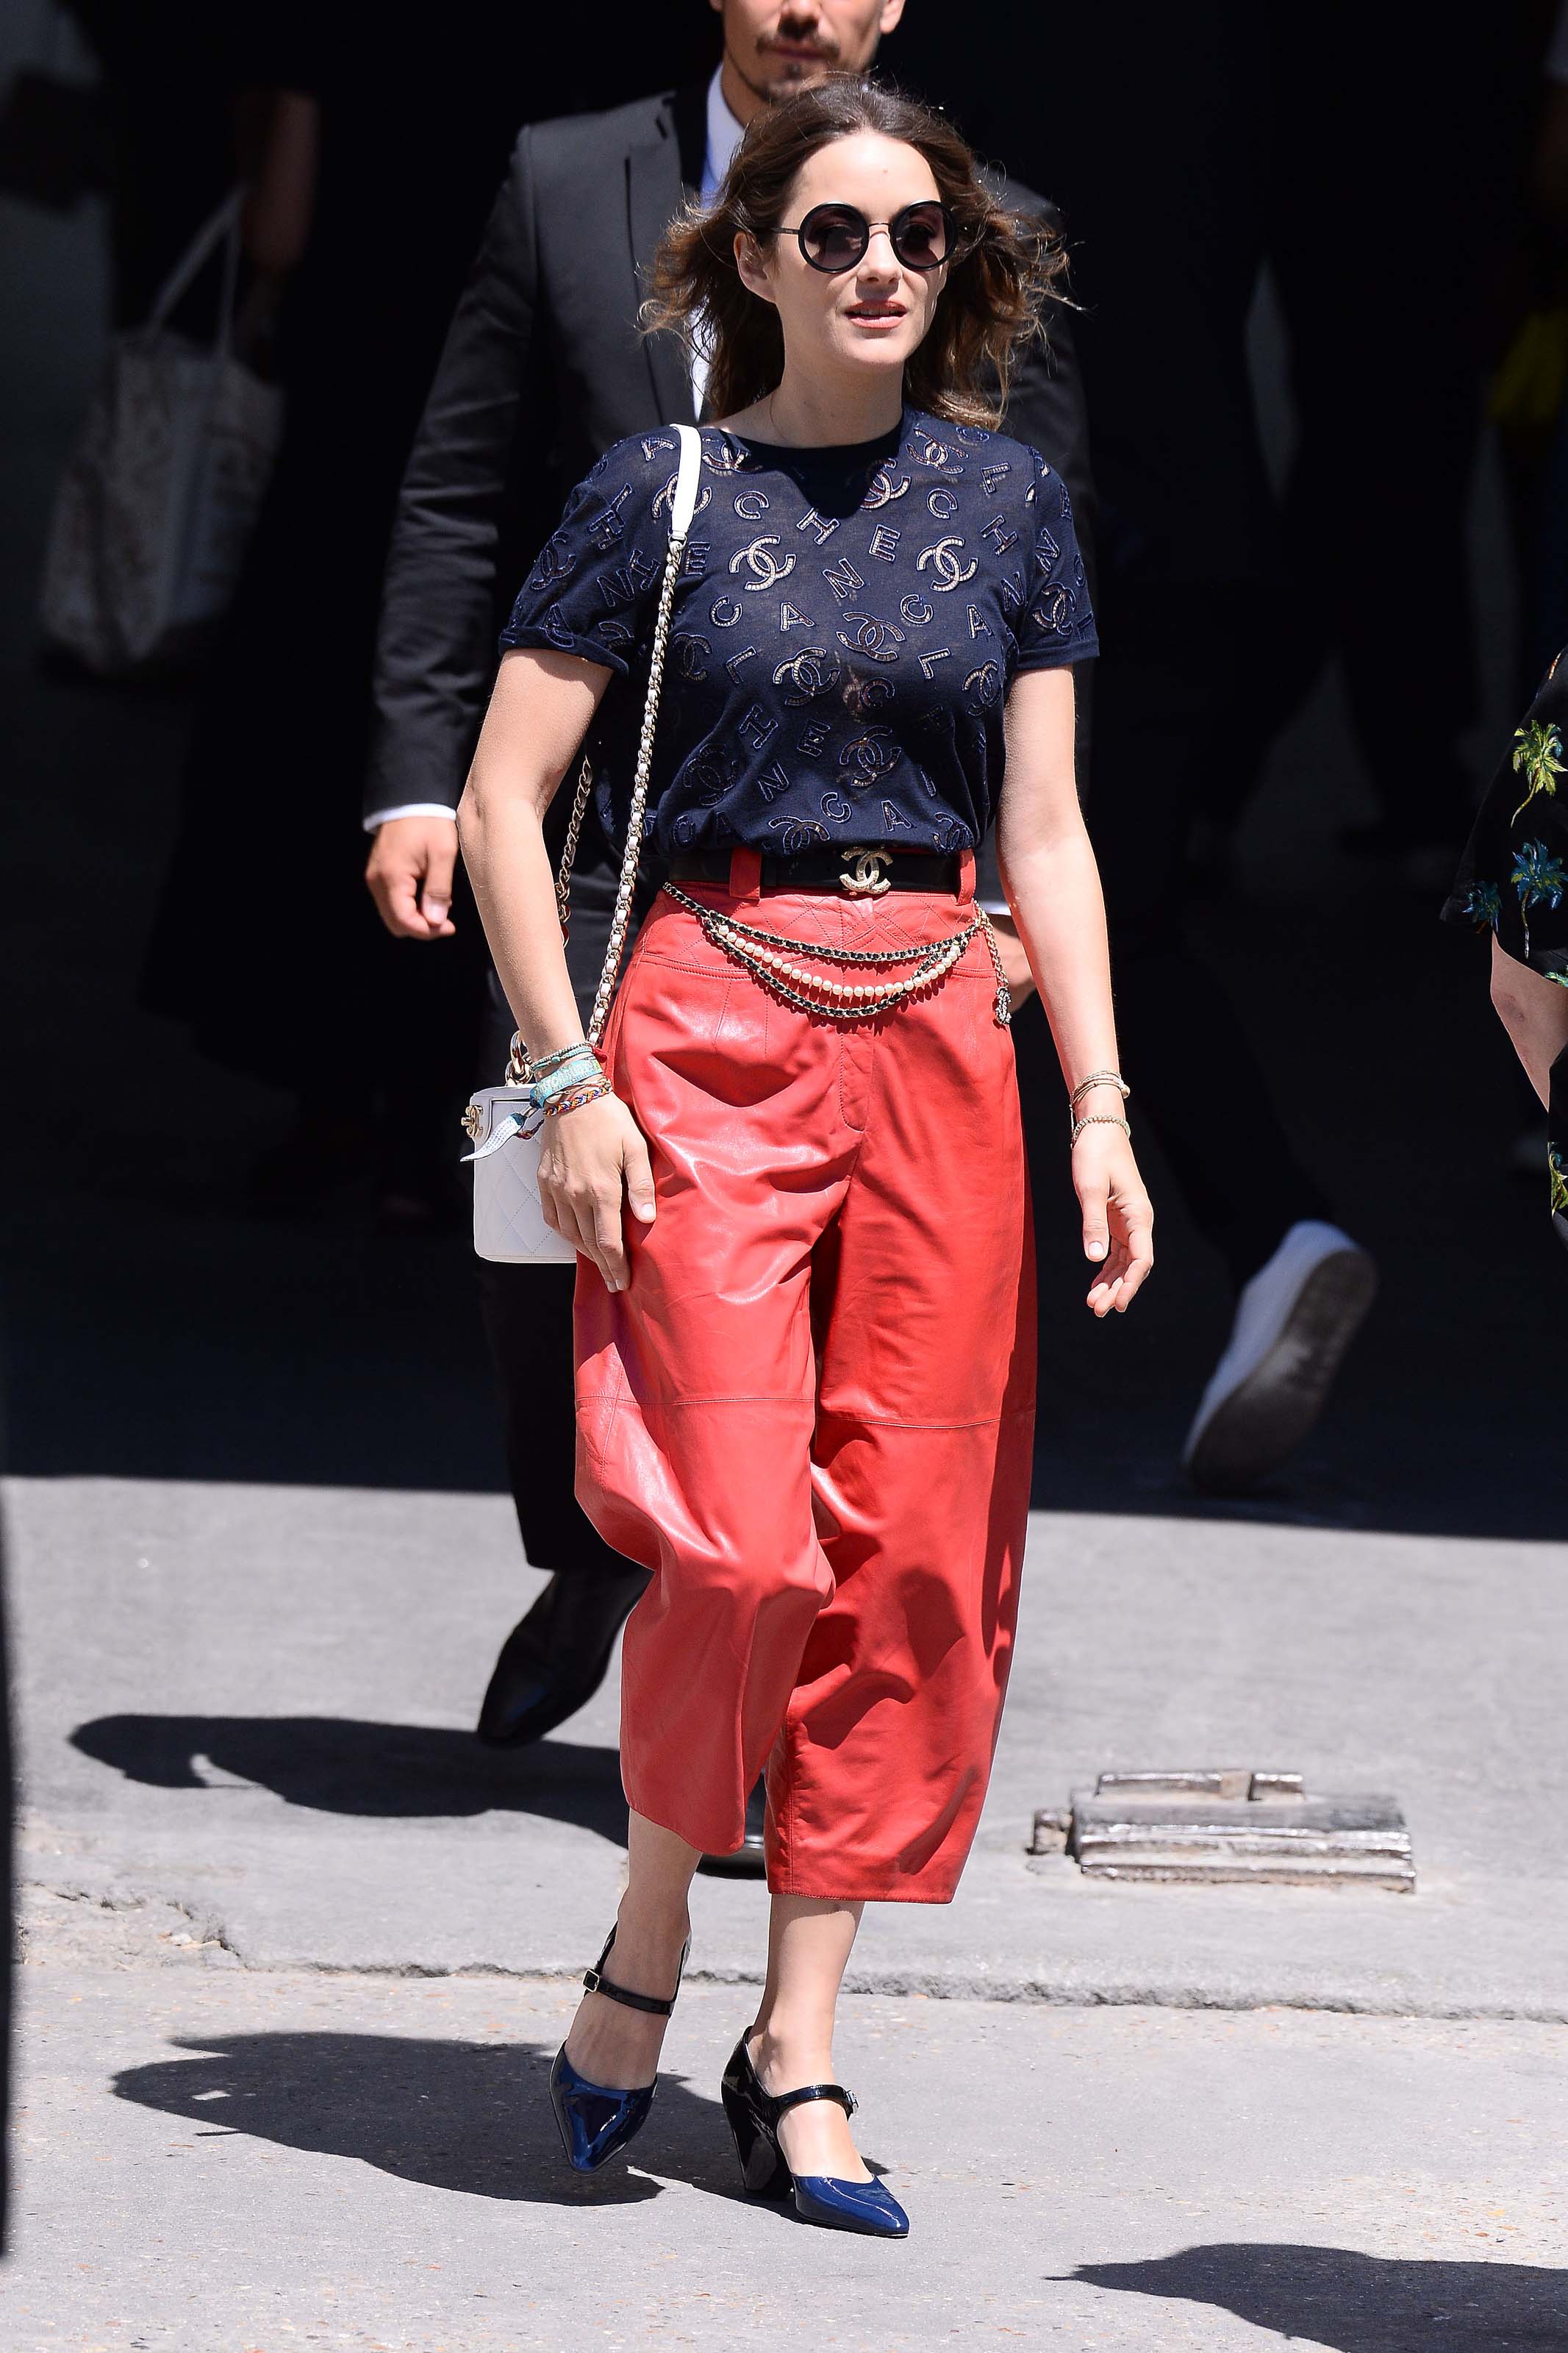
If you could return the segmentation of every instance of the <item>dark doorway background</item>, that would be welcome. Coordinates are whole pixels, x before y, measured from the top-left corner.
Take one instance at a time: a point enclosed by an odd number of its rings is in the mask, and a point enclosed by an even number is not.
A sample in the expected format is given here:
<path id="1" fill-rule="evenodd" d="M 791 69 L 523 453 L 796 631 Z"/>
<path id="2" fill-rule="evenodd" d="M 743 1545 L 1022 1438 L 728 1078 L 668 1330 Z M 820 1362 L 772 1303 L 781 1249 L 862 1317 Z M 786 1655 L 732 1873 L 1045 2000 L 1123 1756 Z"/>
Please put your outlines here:
<path id="1" fill-rule="evenodd" d="M 4 1161 L 11 1469 L 19 1474 L 295 1482 L 462 1491 L 500 1487 L 502 1472 L 465 1235 L 381 1233 L 352 1198 L 310 1222 L 267 1224 L 241 1214 L 237 1172 L 278 1130 L 281 1099 L 198 1060 L 175 1029 L 137 1011 L 134 981 L 173 831 L 190 695 L 179 688 L 113 688 L 67 678 L 40 664 L 35 616 L 38 558 L 54 481 L 91 386 L 109 319 L 101 202 L 54 212 L 3 196 L 3 315 L 11 358 L 0 396 L 0 459 L 10 524 L 0 544 L 0 719 L 10 751 L 5 799 L 9 1147 Z M 1203 1504 L 1177 1482 L 1174 1456 L 1229 1320 L 1224 1284 L 1147 1153 L 1161 1218 L 1159 1272 L 1135 1314 L 1106 1330 L 1091 1326 L 1065 1181 L 1038 1205 L 1047 1335 L 1036 1503 L 1042 1508 L 1237 1514 L 1456 1534 L 1560 1535 L 1561 1343 L 1568 1273 L 1544 1213 L 1543 1185 L 1510 1176 L 1507 1150 L 1529 1113 L 1486 999 L 1482 949 L 1438 931 L 1435 902 L 1402 895 L 1336 849 L 1337 829 L 1364 808 L 1365 791 L 1331 680 L 1276 750 L 1244 834 L 1237 890 L 1194 906 L 1199 945 L 1230 982 L 1277 1082 L 1292 1134 L 1384 1265 L 1384 1295 L 1321 1431 L 1276 1490 L 1238 1505 Z M 1514 719 L 1506 533 L 1484 487 L 1477 501 L 1476 567 L 1488 718 L 1475 741 L 1476 772 L 1496 756 Z M 311 955 L 310 835 L 280 777 L 278 807 L 256 813 L 256 852 L 279 873 L 279 926 L 290 955 Z M 973 92 L 982 142 L 1027 176 L 1018 122 Z M 650 85 L 713 54 L 706 11 L 697 11 L 688 55 L 672 58 L 662 18 Z M 900 37 L 888 64 L 927 81 L 962 119 L 965 93 Z M 1254 349 L 1265 392 L 1264 442 L 1289 432 L 1271 375 L 1266 301 Z M 346 1100 L 395 1045 L 368 1036 L 341 1040 Z"/>

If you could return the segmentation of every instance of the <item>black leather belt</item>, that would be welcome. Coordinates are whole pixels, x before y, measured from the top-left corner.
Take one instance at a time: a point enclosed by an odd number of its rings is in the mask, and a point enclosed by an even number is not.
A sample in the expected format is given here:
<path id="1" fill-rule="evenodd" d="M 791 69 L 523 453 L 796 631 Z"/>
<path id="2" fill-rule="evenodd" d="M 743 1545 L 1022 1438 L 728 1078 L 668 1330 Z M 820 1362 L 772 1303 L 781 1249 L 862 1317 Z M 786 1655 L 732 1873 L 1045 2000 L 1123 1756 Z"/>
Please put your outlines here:
<path id="1" fill-rule="evenodd" d="M 958 856 L 859 847 L 847 849 L 824 849 L 790 857 L 762 855 L 761 881 L 763 890 L 826 890 L 847 896 L 876 896 L 887 890 L 956 894 L 961 887 L 961 860 Z M 700 881 L 730 885 L 731 854 L 724 850 L 676 852 L 669 862 L 669 877 L 678 881 Z"/>

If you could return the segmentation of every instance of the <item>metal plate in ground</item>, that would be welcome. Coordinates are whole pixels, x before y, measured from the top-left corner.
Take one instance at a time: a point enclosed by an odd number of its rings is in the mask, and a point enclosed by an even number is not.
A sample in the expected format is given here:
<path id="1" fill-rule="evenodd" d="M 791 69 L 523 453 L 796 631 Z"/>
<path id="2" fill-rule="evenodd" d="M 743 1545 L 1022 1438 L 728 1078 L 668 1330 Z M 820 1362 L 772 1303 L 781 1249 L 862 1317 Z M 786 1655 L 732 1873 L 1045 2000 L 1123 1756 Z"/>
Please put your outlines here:
<path id="1" fill-rule="evenodd" d="M 1198 1883 L 1353 1884 L 1411 1894 L 1416 1884 L 1410 1834 L 1396 1798 L 1380 1793 L 1308 1796 L 1300 1774 L 1218 1767 L 1187 1772 L 1107 1772 L 1093 1789 L 1074 1792 L 1070 1820 L 1047 1809 L 1037 1815 L 1034 1852 L 1067 1850 L 1089 1878 Z"/>

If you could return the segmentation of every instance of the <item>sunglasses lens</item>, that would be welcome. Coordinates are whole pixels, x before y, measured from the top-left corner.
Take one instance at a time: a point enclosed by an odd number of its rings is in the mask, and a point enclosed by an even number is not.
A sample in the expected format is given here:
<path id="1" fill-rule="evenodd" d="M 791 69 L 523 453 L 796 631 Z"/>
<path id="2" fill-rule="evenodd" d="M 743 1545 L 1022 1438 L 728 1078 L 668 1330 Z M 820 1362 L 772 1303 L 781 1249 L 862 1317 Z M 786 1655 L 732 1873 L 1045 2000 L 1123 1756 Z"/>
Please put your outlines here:
<path id="1" fill-rule="evenodd" d="M 847 207 L 826 206 L 812 210 L 801 227 L 800 237 L 807 259 L 813 267 L 831 273 L 851 269 L 862 258 L 868 241 L 866 225 L 858 215 Z"/>
<path id="2" fill-rule="evenodd" d="M 907 268 L 921 269 L 935 268 L 947 259 L 949 240 L 946 219 L 940 206 L 934 203 L 910 207 L 900 216 L 891 236 L 898 258 Z"/>

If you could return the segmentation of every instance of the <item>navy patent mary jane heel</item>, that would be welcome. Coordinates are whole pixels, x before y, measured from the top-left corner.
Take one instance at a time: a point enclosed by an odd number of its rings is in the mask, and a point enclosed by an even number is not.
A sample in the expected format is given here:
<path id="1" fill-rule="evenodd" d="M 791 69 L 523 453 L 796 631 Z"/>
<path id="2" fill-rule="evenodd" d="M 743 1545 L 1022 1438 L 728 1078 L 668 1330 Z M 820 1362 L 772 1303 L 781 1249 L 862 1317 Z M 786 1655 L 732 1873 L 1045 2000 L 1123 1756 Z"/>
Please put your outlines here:
<path id="1" fill-rule="evenodd" d="M 858 2106 L 853 2094 L 837 2084 L 812 2084 L 775 2097 L 762 2087 L 742 2036 L 731 2056 L 721 2083 L 721 2101 L 731 2130 L 746 2190 L 755 2196 L 782 2202 L 792 2199 L 799 2219 L 817 2225 L 889 2238 L 906 2238 L 910 2225 L 904 2209 L 879 2181 L 857 2182 L 828 2177 L 794 2174 L 778 2144 L 778 2121 L 792 2109 L 813 2100 L 833 2100 L 850 2116 Z"/>
<path id="2" fill-rule="evenodd" d="M 645 2125 L 653 2103 L 657 2083 L 626 2091 L 597 2085 L 582 2075 L 567 2058 L 563 2045 L 556 2055 L 550 2075 L 550 2094 L 567 2160 L 575 2171 L 596 2171 L 630 2142 Z M 634 1992 L 608 1981 L 602 1972 L 616 1938 L 613 1928 L 595 1967 L 584 1974 L 584 1989 L 648 2014 L 668 2017 L 673 2010 L 689 1950 L 689 1939 L 681 1953 L 675 1992 L 668 2000 Z"/>

